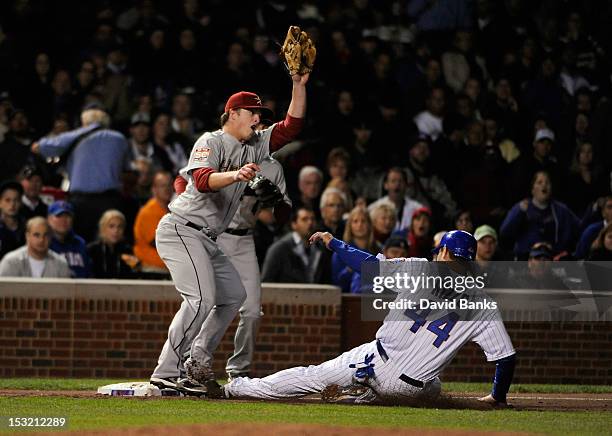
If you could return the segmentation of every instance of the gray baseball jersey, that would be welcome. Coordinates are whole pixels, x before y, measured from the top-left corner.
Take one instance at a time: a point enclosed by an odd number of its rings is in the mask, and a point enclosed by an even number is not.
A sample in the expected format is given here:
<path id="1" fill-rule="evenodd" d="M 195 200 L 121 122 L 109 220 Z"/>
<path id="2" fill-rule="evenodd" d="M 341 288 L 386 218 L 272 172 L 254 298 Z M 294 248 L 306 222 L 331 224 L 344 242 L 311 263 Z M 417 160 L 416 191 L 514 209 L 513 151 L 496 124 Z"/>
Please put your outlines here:
<path id="1" fill-rule="evenodd" d="M 251 229 L 255 226 L 257 219 L 255 214 L 257 198 L 255 195 L 249 195 L 248 189 L 243 195 L 238 209 L 231 220 L 229 227 L 235 229 Z M 263 159 L 259 165 L 261 169 L 260 173 L 277 186 L 283 195 L 283 200 L 289 205 L 293 204 L 287 194 L 286 185 L 282 165 L 272 157 L 268 156 Z"/>
<path id="2" fill-rule="evenodd" d="M 169 210 L 183 218 L 197 225 L 202 226 L 218 235 L 228 227 L 239 206 L 242 194 L 246 186 L 245 182 L 234 183 L 216 192 L 201 193 L 196 189 L 191 172 L 199 168 L 211 168 L 219 172 L 234 171 L 251 162 L 259 164 L 269 155 L 269 144 L 274 125 L 269 128 L 261 131 L 257 131 L 247 143 L 241 143 L 232 136 L 220 130 L 204 133 L 196 142 L 191 152 L 188 165 L 181 170 L 181 176 L 188 181 L 186 190 L 169 205 Z"/>

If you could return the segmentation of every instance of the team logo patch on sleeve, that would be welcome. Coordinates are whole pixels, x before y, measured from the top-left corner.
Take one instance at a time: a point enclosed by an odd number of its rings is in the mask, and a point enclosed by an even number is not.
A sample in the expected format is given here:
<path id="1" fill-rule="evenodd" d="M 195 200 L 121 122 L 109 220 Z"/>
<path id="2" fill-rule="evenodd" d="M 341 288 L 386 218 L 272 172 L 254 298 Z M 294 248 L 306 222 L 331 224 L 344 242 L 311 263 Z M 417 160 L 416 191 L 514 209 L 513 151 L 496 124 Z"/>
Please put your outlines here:
<path id="1" fill-rule="evenodd" d="M 197 148 L 196 149 L 194 153 L 194 161 L 196 162 L 200 162 L 204 161 L 208 158 L 210 150 L 210 148 L 208 147 L 201 146 Z"/>

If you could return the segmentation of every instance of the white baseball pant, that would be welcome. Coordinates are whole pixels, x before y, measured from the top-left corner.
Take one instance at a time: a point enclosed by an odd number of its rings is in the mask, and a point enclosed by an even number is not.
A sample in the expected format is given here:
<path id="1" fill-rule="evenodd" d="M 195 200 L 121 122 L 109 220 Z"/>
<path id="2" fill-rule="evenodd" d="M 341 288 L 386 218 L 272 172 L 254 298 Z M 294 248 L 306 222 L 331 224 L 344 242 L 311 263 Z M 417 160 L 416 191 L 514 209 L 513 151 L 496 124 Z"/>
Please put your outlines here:
<path id="1" fill-rule="evenodd" d="M 347 387 L 355 383 L 355 369 L 348 365 L 364 362 L 366 356 L 374 354 L 373 362 L 375 376 L 366 380 L 365 384 L 371 388 L 379 399 L 389 402 L 400 402 L 404 399 L 424 396 L 430 398 L 438 396 L 441 389 L 441 383 L 437 377 L 426 383 L 422 389 L 407 383 L 399 378 L 405 372 L 394 366 L 391 360 L 384 361 L 379 355 L 375 341 L 354 348 L 333 359 L 318 365 L 290 368 L 260 379 L 242 378 L 235 379 L 225 386 L 225 391 L 230 397 L 243 398 L 270 399 L 284 399 L 316 393 L 320 393 L 326 386 L 334 384 L 343 387 Z"/>

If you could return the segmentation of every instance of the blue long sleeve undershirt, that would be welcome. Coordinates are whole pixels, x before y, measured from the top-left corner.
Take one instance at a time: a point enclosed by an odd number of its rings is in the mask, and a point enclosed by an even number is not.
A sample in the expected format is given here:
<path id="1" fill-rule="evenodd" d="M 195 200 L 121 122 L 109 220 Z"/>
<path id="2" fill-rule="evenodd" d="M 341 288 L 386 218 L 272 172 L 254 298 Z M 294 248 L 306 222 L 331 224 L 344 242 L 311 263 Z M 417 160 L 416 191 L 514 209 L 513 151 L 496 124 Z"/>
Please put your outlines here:
<path id="1" fill-rule="evenodd" d="M 358 249 L 340 240 L 333 238 L 329 244 L 329 248 L 339 255 L 341 260 L 354 271 L 361 272 L 361 266 L 362 262 L 378 262 L 379 260 L 375 255 Z"/>
<path id="2" fill-rule="evenodd" d="M 516 354 L 512 355 L 496 361 L 496 369 L 493 383 L 492 396 L 496 401 L 505 403 L 507 399 L 506 397 L 513 379 L 514 372 L 516 361 Z"/>

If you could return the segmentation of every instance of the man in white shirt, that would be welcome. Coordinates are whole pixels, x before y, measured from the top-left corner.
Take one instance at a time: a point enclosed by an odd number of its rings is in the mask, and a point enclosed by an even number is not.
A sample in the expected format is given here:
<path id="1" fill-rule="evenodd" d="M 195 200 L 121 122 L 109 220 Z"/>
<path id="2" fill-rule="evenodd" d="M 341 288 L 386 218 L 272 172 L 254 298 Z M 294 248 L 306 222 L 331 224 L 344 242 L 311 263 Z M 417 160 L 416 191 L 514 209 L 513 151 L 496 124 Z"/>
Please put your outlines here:
<path id="1" fill-rule="evenodd" d="M 370 212 L 381 203 L 392 203 L 398 213 L 396 224 L 394 230 L 400 230 L 409 227 L 412 221 L 412 214 L 418 209 L 425 206 L 407 195 L 407 175 L 400 167 L 392 167 L 387 172 L 385 178 L 383 187 L 387 195 L 374 202 L 367 207 Z"/>
<path id="2" fill-rule="evenodd" d="M 441 87 L 433 87 L 430 92 L 426 102 L 426 109 L 415 116 L 413 120 L 417 126 L 420 133 L 429 136 L 434 142 L 443 131 L 443 116 L 446 104 L 445 95 L 445 90 Z"/>
<path id="3" fill-rule="evenodd" d="M 6 254 L 0 263 L 0 276 L 19 277 L 31 277 L 36 278 L 47 277 L 66 278 L 71 277 L 71 271 L 64 257 L 49 250 L 50 238 L 50 228 L 45 218 L 41 217 L 34 217 L 27 222 L 26 229 L 26 245 Z"/>

